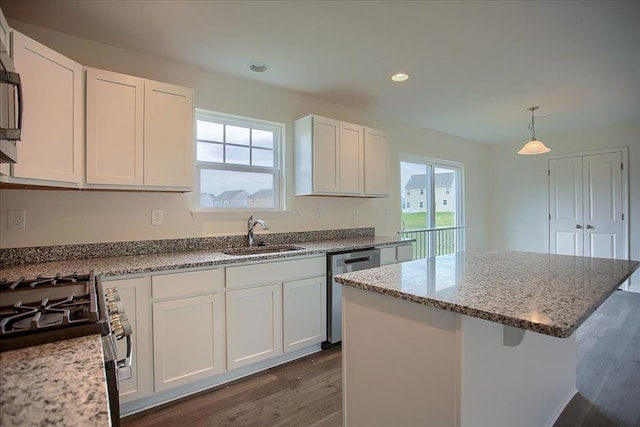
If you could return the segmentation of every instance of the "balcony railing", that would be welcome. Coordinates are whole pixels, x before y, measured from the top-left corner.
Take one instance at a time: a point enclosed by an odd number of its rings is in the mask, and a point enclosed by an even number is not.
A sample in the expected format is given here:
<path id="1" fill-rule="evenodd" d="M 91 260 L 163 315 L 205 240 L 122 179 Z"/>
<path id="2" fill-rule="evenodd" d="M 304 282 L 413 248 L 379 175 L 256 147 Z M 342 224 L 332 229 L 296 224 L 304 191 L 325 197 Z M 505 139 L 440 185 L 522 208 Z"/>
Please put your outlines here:
<path id="1" fill-rule="evenodd" d="M 413 246 L 413 259 L 417 259 L 446 254 L 453 253 L 464 249 L 464 237 L 465 227 L 455 227 L 424 229 L 401 231 L 399 233 L 402 238 L 412 238 L 416 240 Z"/>

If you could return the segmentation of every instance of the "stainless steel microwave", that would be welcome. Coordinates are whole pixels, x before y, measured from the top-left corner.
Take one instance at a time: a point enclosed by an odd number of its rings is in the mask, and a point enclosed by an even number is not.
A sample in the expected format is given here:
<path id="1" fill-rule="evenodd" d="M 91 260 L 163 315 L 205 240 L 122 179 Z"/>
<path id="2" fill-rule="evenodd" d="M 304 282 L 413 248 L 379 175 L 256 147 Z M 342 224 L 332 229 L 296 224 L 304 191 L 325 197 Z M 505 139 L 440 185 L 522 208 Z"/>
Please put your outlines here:
<path id="1" fill-rule="evenodd" d="M 19 73 L 15 72 L 12 60 L 8 51 L 0 39 L 0 163 L 13 163 L 17 162 L 17 152 L 16 141 L 21 140 L 23 102 L 22 104 L 22 87 Z"/>

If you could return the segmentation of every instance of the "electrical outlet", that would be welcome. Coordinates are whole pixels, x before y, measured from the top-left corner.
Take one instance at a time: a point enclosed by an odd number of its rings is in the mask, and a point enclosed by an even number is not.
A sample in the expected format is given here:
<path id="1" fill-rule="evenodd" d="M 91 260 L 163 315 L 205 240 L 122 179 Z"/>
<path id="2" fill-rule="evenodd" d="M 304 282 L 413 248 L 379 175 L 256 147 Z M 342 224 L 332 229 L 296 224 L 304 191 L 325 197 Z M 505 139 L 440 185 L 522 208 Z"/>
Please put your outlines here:
<path id="1" fill-rule="evenodd" d="M 163 210 L 159 209 L 153 209 L 151 212 L 151 225 L 156 226 L 158 226 L 163 224 L 164 214 Z"/>
<path id="2" fill-rule="evenodd" d="M 21 230 L 25 230 L 25 225 L 26 215 L 25 210 L 8 210 L 7 213 L 8 220 L 7 227 L 8 229 Z"/>
<path id="3" fill-rule="evenodd" d="M 357 208 L 353 208 L 352 211 L 352 219 L 357 220 L 359 217 L 359 213 Z"/>
<path id="4" fill-rule="evenodd" d="M 315 210 L 315 214 L 314 215 L 316 219 L 320 219 L 321 217 L 322 211 L 323 210 L 319 208 Z"/>

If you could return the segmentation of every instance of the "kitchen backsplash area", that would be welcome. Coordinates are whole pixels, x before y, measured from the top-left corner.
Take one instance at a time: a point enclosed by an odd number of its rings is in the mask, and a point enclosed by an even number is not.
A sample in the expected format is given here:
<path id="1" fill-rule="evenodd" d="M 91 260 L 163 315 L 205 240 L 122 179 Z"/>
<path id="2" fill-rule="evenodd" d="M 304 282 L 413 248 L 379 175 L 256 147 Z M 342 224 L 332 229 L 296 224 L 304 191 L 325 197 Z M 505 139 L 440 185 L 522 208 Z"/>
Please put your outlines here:
<path id="1" fill-rule="evenodd" d="M 239 235 L 153 240 L 131 241 L 100 243 L 26 247 L 20 248 L 0 248 L 0 267 L 14 265 L 77 259 L 103 258 L 119 256 L 142 255 L 171 252 L 206 250 L 216 250 L 225 248 L 246 246 L 246 234 Z M 375 236 L 375 227 L 356 228 L 298 232 L 267 233 L 256 236 L 257 244 L 271 245 L 300 243 L 307 241 L 317 241 Z"/>

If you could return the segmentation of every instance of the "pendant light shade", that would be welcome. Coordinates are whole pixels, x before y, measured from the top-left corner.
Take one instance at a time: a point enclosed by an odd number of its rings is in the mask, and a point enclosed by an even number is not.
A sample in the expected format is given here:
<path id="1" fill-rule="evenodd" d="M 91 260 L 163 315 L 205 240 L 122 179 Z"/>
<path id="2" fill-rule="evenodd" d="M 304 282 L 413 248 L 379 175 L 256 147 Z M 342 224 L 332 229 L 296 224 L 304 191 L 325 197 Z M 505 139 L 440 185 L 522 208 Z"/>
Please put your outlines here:
<path id="1" fill-rule="evenodd" d="M 527 110 L 531 111 L 531 119 L 529 127 L 532 133 L 532 137 L 530 141 L 525 144 L 522 149 L 518 151 L 518 154 L 523 155 L 530 155 L 541 154 L 546 153 L 552 151 L 547 147 L 545 146 L 543 142 L 536 139 L 535 135 L 534 122 L 535 122 L 534 111 L 540 107 L 537 106 L 527 108 Z"/>

